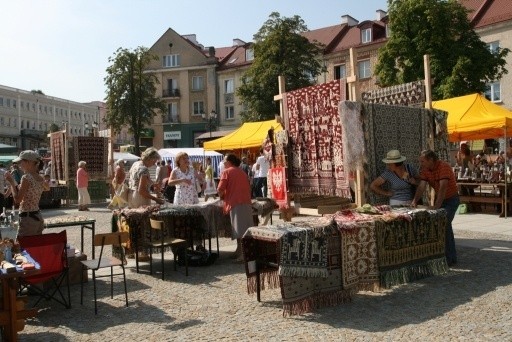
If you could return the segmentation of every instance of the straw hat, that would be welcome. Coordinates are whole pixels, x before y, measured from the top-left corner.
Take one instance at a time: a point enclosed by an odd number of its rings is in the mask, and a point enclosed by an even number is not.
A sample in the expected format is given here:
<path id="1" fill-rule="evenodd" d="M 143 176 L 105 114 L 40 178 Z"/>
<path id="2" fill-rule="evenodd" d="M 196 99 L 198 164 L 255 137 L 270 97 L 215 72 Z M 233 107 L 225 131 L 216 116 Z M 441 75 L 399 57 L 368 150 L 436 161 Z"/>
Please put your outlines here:
<path id="1" fill-rule="evenodd" d="M 387 164 L 394 163 L 398 163 L 402 162 L 406 160 L 406 157 L 401 155 L 400 151 L 398 150 L 391 150 L 386 154 L 386 158 L 382 159 L 383 162 Z"/>

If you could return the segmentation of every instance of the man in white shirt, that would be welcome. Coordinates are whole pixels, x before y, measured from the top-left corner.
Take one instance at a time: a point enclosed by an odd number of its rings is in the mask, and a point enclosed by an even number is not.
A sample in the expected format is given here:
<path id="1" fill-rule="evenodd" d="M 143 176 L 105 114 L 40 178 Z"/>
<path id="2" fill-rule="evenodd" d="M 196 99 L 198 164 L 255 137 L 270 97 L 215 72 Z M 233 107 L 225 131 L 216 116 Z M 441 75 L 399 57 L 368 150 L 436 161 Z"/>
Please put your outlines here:
<path id="1" fill-rule="evenodd" d="M 162 182 L 166 177 L 167 179 L 167 167 L 164 160 L 161 161 L 157 162 L 157 164 L 155 176 L 156 176 L 155 183 L 159 184 L 158 185 L 162 184 Z"/>
<path id="2" fill-rule="evenodd" d="M 224 163 L 222 160 L 219 164 L 218 169 L 217 179 L 218 178 L 220 178 L 222 173 L 223 172 L 225 168 Z"/>
<path id="3" fill-rule="evenodd" d="M 260 150 L 260 155 L 256 161 L 257 178 L 256 187 L 256 193 L 258 197 L 267 197 L 267 176 L 270 165 L 269 161 L 265 158 L 263 147 Z"/>
<path id="4" fill-rule="evenodd" d="M 5 207 L 6 203 L 5 202 L 5 190 L 6 192 L 5 185 L 5 173 L 7 172 L 3 163 L 0 163 L 0 208 L 3 207 Z"/>

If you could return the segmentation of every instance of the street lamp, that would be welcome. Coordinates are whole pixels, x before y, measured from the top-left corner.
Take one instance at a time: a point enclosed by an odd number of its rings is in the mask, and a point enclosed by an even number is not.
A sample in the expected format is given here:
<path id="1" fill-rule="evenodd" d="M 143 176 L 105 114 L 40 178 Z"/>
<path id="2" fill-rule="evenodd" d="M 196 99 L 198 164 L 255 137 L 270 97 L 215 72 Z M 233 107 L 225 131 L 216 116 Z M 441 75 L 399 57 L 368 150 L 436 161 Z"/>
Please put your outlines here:
<path id="1" fill-rule="evenodd" d="M 209 130 L 210 138 L 212 138 L 212 128 L 215 128 L 216 126 L 217 114 L 214 109 L 208 115 L 204 113 L 201 114 L 203 120 L 208 121 L 208 122 L 206 126 Z"/>
<path id="2" fill-rule="evenodd" d="M 98 124 L 98 122 L 94 121 L 92 123 L 92 136 L 97 136 Z"/>

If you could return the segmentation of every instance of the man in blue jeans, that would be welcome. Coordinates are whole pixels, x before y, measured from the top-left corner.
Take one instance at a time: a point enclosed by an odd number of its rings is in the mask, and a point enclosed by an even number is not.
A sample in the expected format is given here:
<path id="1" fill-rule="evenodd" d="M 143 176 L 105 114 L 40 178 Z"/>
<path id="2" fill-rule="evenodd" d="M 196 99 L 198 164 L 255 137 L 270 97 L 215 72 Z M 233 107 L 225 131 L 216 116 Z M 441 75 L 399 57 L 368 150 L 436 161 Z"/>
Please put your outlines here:
<path id="1" fill-rule="evenodd" d="M 447 261 L 449 266 L 455 265 L 457 261 L 456 251 L 452 223 L 460 202 L 455 176 L 450 164 L 439 159 L 436 153 L 431 150 L 426 150 L 421 152 L 420 157 L 420 182 L 413 200 L 411 206 L 415 207 L 418 201 L 422 196 L 425 190 L 427 183 L 435 190 L 435 200 L 433 208 L 435 209 L 444 208 L 447 212 L 447 224 L 445 236 L 445 252 Z"/>

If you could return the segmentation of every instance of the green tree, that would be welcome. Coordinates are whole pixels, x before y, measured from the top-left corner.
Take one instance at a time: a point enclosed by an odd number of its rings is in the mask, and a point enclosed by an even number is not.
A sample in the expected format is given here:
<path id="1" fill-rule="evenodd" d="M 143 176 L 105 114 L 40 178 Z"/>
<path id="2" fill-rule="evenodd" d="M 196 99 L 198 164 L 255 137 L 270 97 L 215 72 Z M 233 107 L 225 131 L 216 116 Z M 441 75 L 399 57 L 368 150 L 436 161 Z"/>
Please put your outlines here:
<path id="1" fill-rule="evenodd" d="M 52 132 L 56 132 L 60 130 L 59 126 L 55 123 L 52 123 L 49 128 L 49 132 L 54 133 Z"/>
<path id="2" fill-rule="evenodd" d="M 273 12 L 254 37 L 254 61 L 242 79 L 242 84 L 237 90 L 237 94 L 246 106 L 247 110 L 241 113 L 242 121 L 258 121 L 272 119 L 279 111 L 279 104 L 274 100 L 274 96 L 278 94 L 278 76 L 285 76 L 286 90 L 289 91 L 315 84 L 315 79 L 323 70 L 318 58 L 321 52 L 320 44 L 312 43 L 300 33 L 307 31 L 305 23 L 298 15 L 291 18 L 281 17 L 279 13 Z"/>
<path id="3" fill-rule="evenodd" d="M 389 0 L 389 19 L 391 34 L 387 43 L 379 52 L 379 60 L 375 70 L 380 82 L 384 86 L 394 85 L 424 79 L 423 55 L 428 54 L 430 58 L 431 75 L 434 81 L 432 92 L 433 99 L 438 100 L 464 95 L 476 92 L 480 93 L 485 92 L 487 83 L 498 80 L 508 72 L 505 68 L 507 55 L 510 49 L 502 49 L 492 52 L 474 31 L 468 19 L 468 10 L 455 0 Z"/>
<path id="4" fill-rule="evenodd" d="M 110 66 L 106 69 L 107 75 L 104 80 L 107 87 L 107 95 L 106 99 L 107 113 L 104 121 L 114 132 L 118 133 L 124 126 L 128 127 L 129 132 L 133 134 L 135 142 L 135 153 L 140 154 L 139 150 L 141 133 L 146 126 L 150 126 L 154 116 L 165 112 L 166 108 L 165 103 L 161 99 L 156 97 L 156 85 L 158 81 L 157 77 L 152 73 L 145 72 L 150 62 L 159 58 L 151 54 L 146 47 L 139 47 L 132 51 L 127 49 L 119 48 L 109 60 Z"/>

